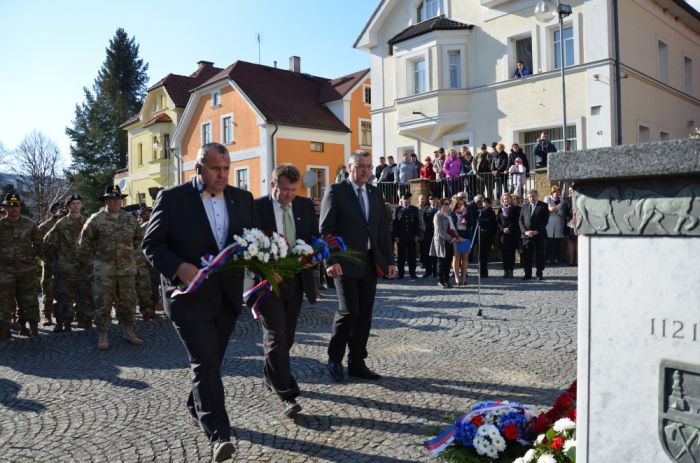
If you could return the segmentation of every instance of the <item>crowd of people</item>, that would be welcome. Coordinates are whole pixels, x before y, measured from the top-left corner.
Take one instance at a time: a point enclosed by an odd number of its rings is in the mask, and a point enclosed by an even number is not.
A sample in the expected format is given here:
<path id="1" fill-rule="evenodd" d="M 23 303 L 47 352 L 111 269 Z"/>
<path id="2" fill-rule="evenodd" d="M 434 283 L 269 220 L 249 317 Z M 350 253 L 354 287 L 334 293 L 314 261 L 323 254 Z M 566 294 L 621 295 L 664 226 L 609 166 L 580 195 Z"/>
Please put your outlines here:
<path id="1" fill-rule="evenodd" d="M 524 199 L 517 193 L 501 193 L 499 204 L 493 204 L 489 198 L 478 194 L 469 199 L 467 193 L 461 191 L 448 199 L 431 194 L 419 196 L 418 206 L 411 205 L 411 192 L 401 193 L 399 205 L 392 211 L 392 236 L 396 245 L 395 249 L 399 278 L 404 278 L 407 267 L 409 278 L 418 278 L 416 269 L 419 262 L 424 270 L 422 278 L 437 278 L 439 285 L 444 288 L 467 285 L 468 262 L 477 263 L 480 278 L 490 277 L 488 265 L 493 250 L 500 251 L 504 278 L 513 278 L 517 260 L 523 266 L 523 279 L 531 279 L 533 259 L 536 266 L 536 278 L 543 279 L 544 265 L 576 264 L 576 235 L 574 231 L 572 198 L 573 190 L 570 186 L 568 196 L 562 197 L 560 186 L 553 186 L 543 201 L 539 201 L 538 191 L 530 189 Z M 565 261 L 561 251 L 565 246 L 567 256 Z"/>
<path id="2" fill-rule="evenodd" d="M 548 154 L 557 151 L 555 146 L 549 139 L 547 132 L 542 132 L 533 151 L 534 166 L 530 166 L 530 160 L 518 143 L 512 143 L 508 153 L 504 143 L 493 142 L 490 146 L 482 144 L 474 155 L 465 145 L 460 148 L 438 149 L 420 161 L 417 153 L 405 152 L 400 162 L 396 163 L 393 156 L 380 157 L 371 179 L 381 190 L 388 202 L 395 205 L 403 192 L 409 191 L 409 181 L 417 179 L 429 180 L 431 192 L 434 196 L 451 198 L 460 192 L 467 193 L 470 198 L 481 195 L 493 201 L 499 201 L 504 191 L 523 197 L 526 191 L 526 180 L 530 177 L 532 168 L 542 168 L 547 166 Z M 342 166 L 337 173 L 335 183 L 346 180 L 348 173 L 346 167 Z"/>
<path id="3" fill-rule="evenodd" d="M 6 244 L 0 250 L 0 261 L 3 265 L 3 271 L 0 275 L 0 342 L 12 337 L 12 327 L 16 328 L 20 336 L 38 336 L 42 314 L 44 326 L 53 326 L 53 333 L 72 332 L 74 322 L 77 327 L 90 331 L 95 324 L 101 333 L 98 346 L 102 351 L 110 348 L 107 333 L 113 307 L 124 332 L 124 339 L 133 344 L 142 346 L 143 342 L 134 332 L 134 314 L 137 307 L 146 321 L 153 319 L 160 300 L 158 273 L 149 265 L 139 248 L 152 209 L 143 207 L 135 214 L 124 211 L 121 206 L 124 196 L 118 186 L 108 186 L 103 197 L 106 206 L 88 218 L 83 214 L 81 197 L 76 194 L 69 195 L 63 203 L 53 203 L 49 209 L 50 217 L 39 225 L 20 213 L 23 204 L 18 193 L 7 193 L 2 204 L 3 215 L 0 219 L 0 237 Z M 39 293 L 43 293 L 43 309 L 40 313 Z"/>

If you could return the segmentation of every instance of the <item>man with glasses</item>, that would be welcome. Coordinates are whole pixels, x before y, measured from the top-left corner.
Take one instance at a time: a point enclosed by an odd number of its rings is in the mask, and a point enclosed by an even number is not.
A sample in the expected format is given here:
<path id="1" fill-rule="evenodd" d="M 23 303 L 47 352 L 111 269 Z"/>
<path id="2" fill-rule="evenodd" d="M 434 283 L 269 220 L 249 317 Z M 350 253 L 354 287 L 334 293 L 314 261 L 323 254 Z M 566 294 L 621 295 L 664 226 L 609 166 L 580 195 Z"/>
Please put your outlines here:
<path id="1" fill-rule="evenodd" d="M 326 261 L 326 273 L 334 278 L 340 305 L 335 316 L 332 334 L 328 349 L 328 369 L 334 382 L 342 382 L 344 378 L 342 362 L 348 345 L 348 375 L 373 380 L 382 378 L 367 367 L 365 360 L 368 356 L 367 349 L 378 275 L 393 278 L 397 271 L 394 261 L 389 223 L 380 191 L 367 183 L 372 173 L 371 157 L 368 152 L 359 150 L 351 155 L 349 165 L 350 176 L 346 181 L 332 185 L 327 190 L 321 206 L 320 231 L 323 236 L 331 234 L 342 236 L 349 249 L 357 253 L 356 258 L 350 260 L 331 256 Z"/>

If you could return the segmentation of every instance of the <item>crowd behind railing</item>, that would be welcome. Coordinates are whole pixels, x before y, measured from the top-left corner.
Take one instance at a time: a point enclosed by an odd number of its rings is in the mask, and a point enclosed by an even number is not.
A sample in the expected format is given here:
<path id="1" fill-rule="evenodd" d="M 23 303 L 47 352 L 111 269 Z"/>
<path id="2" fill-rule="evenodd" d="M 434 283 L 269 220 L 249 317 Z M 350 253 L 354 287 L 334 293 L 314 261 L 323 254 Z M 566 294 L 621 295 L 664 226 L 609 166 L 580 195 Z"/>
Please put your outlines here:
<path id="1" fill-rule="evenodd" d="M 400 195 L 410 190 L 410 182 L 421 179 L 429 182 L 429 192 L 439 198 L 450 198 L 461 192 L 466 193 L 469 198 L 479 195 L 492 199 L 498 199 L 504 193 L 515 193 L 522 197 L 528 189 L 534 188 L 535 179 L 534 168 L 546 167 L 548 154 L 557 150 L 548 139 L 547 134 L 543 132 L 534 149 L 534 166 L 530 166 L 530 159 L 517 143 L 512 144 L 510 152 L 506 152 L 504 143 L 494 143 L 489 147 L 483 143 L 474 155 L 466 147 L 435 150 L 432 156 L 425 156 L 422 162 L 415 153 L 404 153 L 402 161 L 396 164 L 393 156 L 380 157 L 373 175 L 373 181 L 381 190 L 387 203 L 394 205 L 398 204 Z M 338 171 L 335 181 L 340 182 L 347 178 L 348 174 L 344 167 Z"/>

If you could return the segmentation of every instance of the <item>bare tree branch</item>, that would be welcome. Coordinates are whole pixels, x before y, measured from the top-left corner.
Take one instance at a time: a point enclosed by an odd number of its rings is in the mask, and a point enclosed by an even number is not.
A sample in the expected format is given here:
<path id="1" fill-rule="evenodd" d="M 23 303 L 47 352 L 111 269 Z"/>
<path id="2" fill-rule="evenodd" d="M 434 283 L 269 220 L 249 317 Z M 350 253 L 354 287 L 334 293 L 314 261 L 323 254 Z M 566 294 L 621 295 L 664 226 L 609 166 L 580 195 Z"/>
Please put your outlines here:
<path id="1" fill-rule="evenodd" d="M 40 132 L 34 131 L 25 137 L 14 153 L 13 172 L 19 177 L 19 181 L 26 196 L 26 201 L 31 208 L 38 213 L 39 220 L 43 219 L 46 215 L 51 203 L 61 199 L 68 190 L 67 182 L 61 177 L 60 152 L 56 144 Z"/>

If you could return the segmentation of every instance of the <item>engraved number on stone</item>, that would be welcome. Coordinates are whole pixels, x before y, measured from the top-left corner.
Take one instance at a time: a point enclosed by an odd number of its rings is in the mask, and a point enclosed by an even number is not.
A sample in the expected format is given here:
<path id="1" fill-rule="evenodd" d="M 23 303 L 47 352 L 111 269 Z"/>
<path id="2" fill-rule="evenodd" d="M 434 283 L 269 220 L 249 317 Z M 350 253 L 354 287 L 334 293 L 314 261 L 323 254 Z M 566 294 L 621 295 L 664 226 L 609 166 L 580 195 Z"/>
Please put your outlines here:
<path id="1" fill-rule="evenodd" d="M 678 327 L 675 332 L 674 332 L 672 337 L 676 339 L 685 339 L 684 335 L 679 335 L 679 333 L 683 331 L 684 326 L 683 322 L 679 321 L 673 321 L 674 326 L 678 325 Z"/>
<path id="2" fill-rule="evenodd" d="M 686 339 L 684 332 L 685 326 L 685 322 L 677 320 L 669 321 L 674 330 L 670 337 L 674 339 Z M 692 323 L 692 342 L 698 342 L 698 323 Z M 651 318 L 651 329 L 650 334 L 653 336 L 657 335 L 656 318 Z M 666 337 L 666 319 L 661 319 L 661 330 L 660 337 Z"/>

